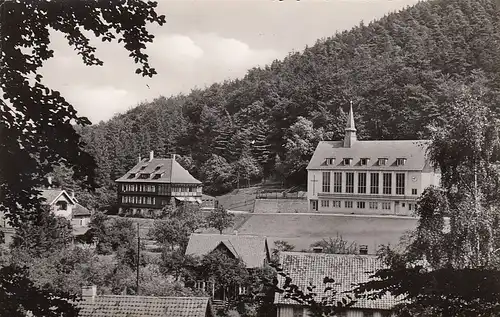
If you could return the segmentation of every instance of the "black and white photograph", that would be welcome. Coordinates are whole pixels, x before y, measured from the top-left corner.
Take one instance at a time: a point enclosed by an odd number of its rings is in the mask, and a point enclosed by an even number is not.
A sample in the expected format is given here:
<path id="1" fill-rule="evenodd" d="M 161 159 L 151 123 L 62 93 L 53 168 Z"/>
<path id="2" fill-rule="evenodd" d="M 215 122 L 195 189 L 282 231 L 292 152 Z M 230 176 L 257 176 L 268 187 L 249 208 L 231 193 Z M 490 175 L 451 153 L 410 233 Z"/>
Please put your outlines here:
<path id="1" fill-rule="evenodd" d="M 0 0 L 0 317 L 500 317 L 500 0 Z"/>

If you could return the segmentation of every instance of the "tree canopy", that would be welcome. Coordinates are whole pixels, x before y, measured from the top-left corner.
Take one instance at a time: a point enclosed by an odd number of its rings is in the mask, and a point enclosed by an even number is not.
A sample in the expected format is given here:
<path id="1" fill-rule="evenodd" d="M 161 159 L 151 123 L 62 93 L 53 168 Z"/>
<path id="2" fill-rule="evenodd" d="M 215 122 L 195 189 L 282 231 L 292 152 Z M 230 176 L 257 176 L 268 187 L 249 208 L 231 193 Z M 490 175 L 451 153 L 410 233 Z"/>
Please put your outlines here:
<path id="1" fill-rule="evenodd" d="M 85 147 L 84 142 L 75 129 L 75 125 L 85 126 L 91 123 L 87 118 L 79 116 L 76 111 L 59 92 L 51 89 L 44 84 L 40 69 L 43 63 L 55 55 L 50 46 L 50 31 L 59 31 L 64 35 L 69 45 L 76 50 L 86 65 L 103 65 L 102 61 L 94 54 L 96 49 L 90 43 L 89 34 L 105 42 L 118 41 L 130 52 L 130 56 L 139 66 L 135 72 L 144 76 L 152 76 L 157 72 L 148 62 L 148 55 L 143 52 L 147 43 L 152 42 L 154 36 L 148 32 L 146 26 L 151 23 L 162 25 L 165 21 L 165 17 L 154 12 L 158 3 L 151 1 L 49 1 L 1 0 L 0 5 L 0 89 L 3 94 L 0 100 L 0 196 L 0 207 L 15 226 L 21 220 L 28 218 L 31 211 L 39 209 L 40 205 L 36 188 L 43 184 L 45 175 L 52 171 L 54 166 L 62 163 L 73 169 L 75 178 L 85 180 L 84 184 L 91 187 L 95 185 L 95 160 Z"/>
<path id="2" fill-rule="evenodd" d="M 238 186 L 238 172 L 243 182 L 245 173 L 254 178 L 280 177 L 287 185 L 305 185 L 305 167 L 320 139 L 341 139 L 344 131 L 345 113 L 352 100 L 358 137 L 364 139 L 401 139 L 412 140 L 431 137 L 426 127 L 429 122 L 447 123 L 453 114 L 446 101 L 452 100 L 457 93 L 456 87 L 476 82 L 487 92 L 489 110 L 498 113 L 499 92 L 500 16 L 496 0 L 436 0 L 420 2 L 414 6 L 387 15 L 368 24 L 361 23 L 351 29 L 320 40 L 314 45 L 288 55 L 265 66 L 251 69 L 243 78 L 214 84 L 204 89 L 193 89 L 189 94 L 159 98 L 142 104 L 106 122 L 82 129 L 82 138 L 87 142 L 89 152 L 95 155 L 99 167 L 97 177 L 99 184 L 113 190 L 115 186 L 106 181 L 120 177 L 135 164 L 137 156 L 154 150 L 158 157 L 166 157 L 173 152 L 189 159 L 188 171 L 204 183 L 204 192 L 217 196 Z"/>
<path id="3" fill-rule="evenodd" d="M 449 122 L 432 127 L 432 143 L 429 149 L 430 158 L 442 173 L 442 188 L 429 187 L 422 193 L 417 205 L 417 212 L 420 217 L 417 229 L 410 238 L 397 249 L 385 248 L 380 251 L 388 266 L 374 275 L 375 279 L 359 287 L 360 292 L 368 291 L 374 299 L 386 292 L 407 299 L 395 309 L 403 316 L 496 316 L 500 311 L 500 301 L 496 295 L 500 264 L 499 241 L 500 205 L 498 199 L 500 179 L 500 146 L 498 116 L 489 109 L 487 94 L 473 86 L 464 88 L 448 105 L 452 111 Z M 449 227 L 445 222 L 449 218 Z"/>

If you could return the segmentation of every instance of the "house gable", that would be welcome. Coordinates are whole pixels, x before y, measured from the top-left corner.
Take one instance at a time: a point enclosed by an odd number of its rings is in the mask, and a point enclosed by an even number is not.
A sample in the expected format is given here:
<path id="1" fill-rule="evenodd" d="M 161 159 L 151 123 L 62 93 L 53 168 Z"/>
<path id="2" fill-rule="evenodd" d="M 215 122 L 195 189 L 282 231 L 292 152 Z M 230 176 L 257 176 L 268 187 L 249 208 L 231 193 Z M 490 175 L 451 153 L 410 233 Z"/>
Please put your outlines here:
<path id="1" fill-rule="evenodd" d="M 239 257 L 236 251 L 233 246 L 228 243 L 228 241 L 221 241 L 214 250 L 210 252 L 210 254 L 217 251 L 221 252 L 230 258 L 231 258 L 235 259 Z"/>
<path id="2" fill-rule="evenodd" d="M 263 266 L 269 258 L 269 251 L 267 245 L 267 238 L 262 236 L 244 235 L 199 234 L 191 234 L 186 250 L 186 254 L 190 255 L 201 256 L 208 254 L 214 250 L 222 244 L 230 252 L 243 260 L 247 268 L 254 268 Z"/>

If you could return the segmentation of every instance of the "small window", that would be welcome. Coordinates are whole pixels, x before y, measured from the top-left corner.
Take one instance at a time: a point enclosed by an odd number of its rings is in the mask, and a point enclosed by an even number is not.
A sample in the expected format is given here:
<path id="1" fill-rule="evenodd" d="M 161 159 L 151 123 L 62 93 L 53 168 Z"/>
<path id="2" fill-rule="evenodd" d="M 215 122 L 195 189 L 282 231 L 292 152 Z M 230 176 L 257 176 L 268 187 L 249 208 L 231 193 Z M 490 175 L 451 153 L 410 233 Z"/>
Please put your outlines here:
<path id="1" fill-rule="evenodd" d="M 369 202 L 369 209 L 378 209 L 378 202 Z"/>
<path id="2" fill-rule="evenodd" d="M 350 165 L 351 165 L 352 158 L 344 158 L 343 161 L 343 165 L 349 166 Z"/>
<path id="3" fill-rule="evenodd" d="M 301 307 L 293 307 L 293 317 L 303 317 L 304 313 L 304 309 Z"/>
<path id="4" fill-rule="evenodd" d="M 66 201 L 59 201 L 56 203 L 57 209 L 58 210 L 67 210 L 67 207 L 68 205 Z"/>
<path id="5" fill-rule="evenodd" d="M 240 295 L 244 295 L 248 294 L 248 290 L 246 286 L 239 286 L 238 289 L 238 294 Z"/>
<path id="6" fill-rule="evenodd" d="M 136 176 L 135 173 L 130 173 L 128 177 L 128 179 L 136 178 L 134 177 Z"/>
<path id="7" fill-rule="evenodd" d="M 361 158 L 360 161 L 360 165 L 362 166 L 366 166 L 368 164 L 369 160 L 369 158 Z"/>
<path id="8" fill-rule="evenodd" d="M 412 204 L 410 202 L 408 205 L 408 210 L 410 210 L 410 212 L 413 208 Z"/>
<path id="9" fill-rule="evenodd" d="M 332 206 L 335 208 L 340 208 L 341 206 L 341 201 L 334 201 L 336 200 L 332 201 Z"/>
<path id="10" fill-rule="evenodd" d="M 345 208 L 353 208 L 353 202 L 351 201 L 345 201 L 345 205 L 344 203 Z"/>
<path id="11" fill-rule="evenodd" d="M 329 207 L 329 202 L 331 201 L 327 200 L 321 200 L 321 207 Z"/>
<path id="12" fill-rule="evenodd" d="M 335 160 L 334 158 L 327 158 L 326 160 L 326 164 L 329 165 L 333 165 Z"/>
<path id="13" fill-rule="evenodd" d="M 401 166 L 405 165 L 406 161 L 406 158 L 397 158 L 396 160 L 396 164 L 397 166 Z"/>
<path id="14" fill-rule="evenodd" d="M 387 160 L 389 159 L 385 158 L 378 158 L 378 165 L 381 166 L 385 166 L 387 164 Z"/>
<path id="15" fill-rule="evenodd" d="M 412 195 L 417 195 L 417 189 L 416 188 L 412 188 Z"/>
<path id="16" fill-rule="evenodd" d="M 382 202 L 382 209 L 385 210 L 390 210 L 391 208 L 391 203 L 389 202 Z"/>
<path id="17" fill-rule="evenodd" d="M 363 201 L 358 201 L 357 204 L 357 208 L 360 209 L 365 209 L 365 202 Z"/>

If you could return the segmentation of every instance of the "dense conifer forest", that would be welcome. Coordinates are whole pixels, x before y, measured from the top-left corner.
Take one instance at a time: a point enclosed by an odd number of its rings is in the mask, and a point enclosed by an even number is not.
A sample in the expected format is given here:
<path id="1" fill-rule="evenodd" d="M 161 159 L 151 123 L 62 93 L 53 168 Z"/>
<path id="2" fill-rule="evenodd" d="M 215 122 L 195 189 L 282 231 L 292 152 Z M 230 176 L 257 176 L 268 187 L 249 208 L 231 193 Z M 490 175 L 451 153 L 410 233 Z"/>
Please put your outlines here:
<path id="1" fill-rule="evenodd" d="M 136 163 L 139 155 L 145 156 L 153 149 L 156 157 L 168 157 L 171 152 L 180 155 L 179 161 L 196 177 L 205 183 L 204 191 L 211 194 L 220 194 L 235 188 L 238 180 L 242 183 L 273 177 L 283 180 L 289 185 L 306 184 L 305 168 L 318 140 L 342 138 L 346 111 L 352 100 L 359 139 L 417 139 L 428 137 L 427 124 L 447 121 L 447 109 L 443 105 L 466 85 L 486 94 L 493 113 L 499 113 L 500 89 L 500 7 L 495 0 L 434 0 L 420 3 L 367 24 L 362 23 L 352 29 L 318 41 L 314 46 L 305 48 L 303 52 L 291 53 L 281 61 L 276 60 L 264 68 L 250 69 L 244 78 L 214 84 L 204 89 L 197 89 L 188 94 L 167 98 L 161 97 L 132 109 L 109 120 L 80 130 L 89 150 L 96 158 L 98 165 L 98 184 L 110 192 L 114 191 L 114 181 Z"/>

